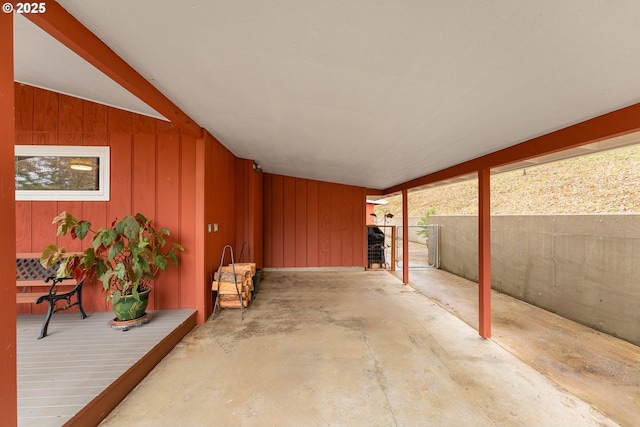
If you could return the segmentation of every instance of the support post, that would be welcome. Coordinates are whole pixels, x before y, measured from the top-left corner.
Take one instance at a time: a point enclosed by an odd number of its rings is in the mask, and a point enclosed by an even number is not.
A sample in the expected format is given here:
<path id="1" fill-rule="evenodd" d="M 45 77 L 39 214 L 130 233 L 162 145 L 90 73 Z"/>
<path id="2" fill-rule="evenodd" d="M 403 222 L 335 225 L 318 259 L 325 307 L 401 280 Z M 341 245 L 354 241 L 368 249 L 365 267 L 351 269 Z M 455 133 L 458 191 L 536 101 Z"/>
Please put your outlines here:
<path id="1" fill-rule="evenodd" d="M 395 271 L 396 262 L 397 244 L 397 227 L 394 225 L 390 227 L 391 229 L 391 252 L 390 256 L 391 260 L 391 265 L 389 266 L 389 270 L 391 271 Z"/>
<path id="2" fill-rule="evenodd" d="M 478 171 L 479 211 L 479 216 L 478 232 L 479 238 L 479 333 L 482 338 L 491 338 L 491 264 L 490 225 L 490 169 L 486 168 Z"/>
<path id="3" fill-rule="evenodd" d="M 409 281 L 409 244 L 408 213 L 408 190 L 403 188 L 402 193 L 402 203 L 403 243 L 403 261 L 402 265 L 403 271 L 403 283 L 408 285 Z"/>
<path id="4" fill-rule="evenodd" d="M 15 166 L 14 162 L 15 138 L 15 112 L 13 38 L 13 13 L 0 13 L 0 216 L 5 226 L 3 233 L 4 248 L 0 252 L 0 277 L 10 278 L 15 275 L 16 236 L 15 223 Z M 0 284 L 0 360 L 0 412 L 2 416 L 2 425 L 17 426 L 17 370 L 16 347 L 16 313 L 15 284 L 10 280 L 2 280 Z"/>
<path id="5" fill-rule="evenodd" d="M 206 180 L 206 165 L 207 153 L 205 136 L 196 139 L 196 162 L 195 166 L 196 184 L 197 191 L 195 197 L 195 220 L 198 227 L 200 227 L 196 234 L 195 260 L 197 273 L 196 278 L 195 307 L 197 310 L 197 324 L 204 324 L 212 311 L 212 296 L 211 285 L 213 262 L 211 254 L 211 244 L 212 234 L 208 232 L 206 210 L 206 201 L 209 188 L 209 184 Z"/>

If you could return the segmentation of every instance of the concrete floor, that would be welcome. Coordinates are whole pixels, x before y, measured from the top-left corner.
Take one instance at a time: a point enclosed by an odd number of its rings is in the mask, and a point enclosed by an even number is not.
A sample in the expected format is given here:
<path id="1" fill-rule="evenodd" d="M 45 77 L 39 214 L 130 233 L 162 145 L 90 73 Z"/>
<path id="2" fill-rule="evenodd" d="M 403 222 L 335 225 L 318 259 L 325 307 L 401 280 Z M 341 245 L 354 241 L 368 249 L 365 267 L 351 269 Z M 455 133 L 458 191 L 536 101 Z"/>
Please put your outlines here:
<path id="1" fill-rule="evenodd" d="M 640 426 L 640 347 L 559 316 L 496 291 L 492 291 L 492 340 L 561 386 L 622 425 Z M 478 291 L 477 284 L 441 270 L 431 269 L 410 271 L 411 286 L 477 330 L 478 320 Z M 397 277 L 402 277 L 401 272 L 394 272 Z"/>
<path id="2" fill-rule="evenodd" d="M 568 392 L 493 340 L 482 340 L 471 326 L 386 272 L 270 272 L 264 272 L 257 297 L 241 319 L 238 310 L 224 310 L 206 323 L 195 328 L 103 422 L 103 426 L 426 426 L 612 426 L 617 424 L 587 403 Z"/>

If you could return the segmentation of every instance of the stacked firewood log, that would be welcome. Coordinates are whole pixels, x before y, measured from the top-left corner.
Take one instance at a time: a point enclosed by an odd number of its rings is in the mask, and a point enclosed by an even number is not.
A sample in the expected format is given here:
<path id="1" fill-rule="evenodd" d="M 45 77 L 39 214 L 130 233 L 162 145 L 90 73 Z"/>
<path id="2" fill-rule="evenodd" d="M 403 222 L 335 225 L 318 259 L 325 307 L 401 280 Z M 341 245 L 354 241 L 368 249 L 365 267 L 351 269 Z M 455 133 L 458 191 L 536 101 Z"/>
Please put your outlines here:
<path id="1" fill-rule="evenodd" d="M 234 265 L 222 266 L 214 275 L 214 280 L 212 284 L 212 290 L 218 292 L 219 296 L 218 300 L 220 308 L 234 308 L 247 307 L 253 298 L 253 277 L 256 271 L 255 263 L 237 263 Z"/>

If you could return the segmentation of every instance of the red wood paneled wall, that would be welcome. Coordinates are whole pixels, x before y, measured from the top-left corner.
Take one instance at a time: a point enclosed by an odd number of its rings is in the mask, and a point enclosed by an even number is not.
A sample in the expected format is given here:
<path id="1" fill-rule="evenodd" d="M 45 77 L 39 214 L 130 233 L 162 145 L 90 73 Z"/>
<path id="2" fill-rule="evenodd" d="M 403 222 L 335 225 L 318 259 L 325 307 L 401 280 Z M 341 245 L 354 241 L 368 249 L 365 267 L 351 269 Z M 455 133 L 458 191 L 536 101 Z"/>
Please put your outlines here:
<path id="1" fill-rule="evenodd" d="M 207 318 L 212 311 L 211 285 L 213 281 L 213 275 L 221 263 L 226 264 L 231 263 L 231 251 L 227 249 L 223 260 L 223 250 L 227 245 L 232 249 L 236 262 L 256 262 L 258 268 L 262 268 L 262 174 L 253 170 L 253 161 L 237 158 L 208 132 L 204 139 L 205 166 L 204 191 L 204 223 L 202 227 L 204 239 L 204 265 L 205 287 L 199 297 L 203 298 L 204 313 Z M 244 250 L 243 259 L 239 260 L 244 241 L 249 245 Z"/>
<path id="2" fill-rule="evenodd" d="M 236 215 L 239 220 L 236 234 L 238 239 L 235 246 L 239 248 L 237 256 L 239 262 L 256 262 L 258 268 L 263 268 L 262 250 L 263 218 L 263 202 L 262 197 L 263 175 L 261 171 L 254 170 L 254 163 L 252 160 L 240 159 L 237 162 L 237 186 Z"/>
<path id="3" fill-rule="evenodd" d="M 195 223 L 195 199 L 198 187 L 194 179 L 195 139 L 182 134 L 170 123 L 22 84 L 15 84 L 16 102 L 16 145 L 40 144 L 55 145 L 107 145 L 111 147 L 111 196 L 108 202 L 41 201 L 16 201 L 16 251 L 21 252 L 41 252 L 46 245 L 55 241 L 71 250 L 82 250 L 87 244 L 56 237 L 52 219 L 61 211 L 68 211 L 81 218 L 89 219 L 96 228 L 110 223 L 113 219 L 140 212 L 151 218 L 160 226 L 169 228 L 172 232 L 171 237 L 185 246 L 186 250 L 181 256 L 181 264 L 156 280 L 150 308 L 154 309 L 195 308 L 195 284 L 199 282 L 194 259 L 197 234 Z M 86 311 L 100 311 L 109 310 L 105 303 L 105 295 L 98 284 L 85 287 L 84 302 Z M 20 304 L 19 312 L 42 312 L 45 308 Z"/>
<path id="4" fill-rule="evenodd" d="M 80 242 L 56 237 L 51 221 L 60 212 L 66 210 L 81 218 L 89 220 L 97 227 L 110 223 L 113 219 L 140 212 L 153 219 L 160 226 L 170 228 L 173 238 L 185 247 L 179 266 L 158 277 L 152 293 L 151 309 L 195 308 L 199 310 L 198 321 L 203 322 L 211 313 L 211 283 L 214 271 L 218 268 L 223 246 L 232 245 L 238 257 L 243 241 L 250 242 L 252 260 L 262 267 L 262 174 L 254 171 L 252 161 L 237 158 L 209 133 L 198 139 L 183 135 L 170 123 L 22 84 L 15 84 L 16 102 L 16 145 L 107 145 L 111 147 L 111 194 L 108 202 L 22 201 L 16 203 L 16 252 L 41 252 L 46 245 L 55 241 L 73 251 L 85 249 Z M 98 283 L 86 286 L 83 299 L 86 311 L 110 311 Z M 21 305 L 19 311 L 25 313 L 45 311 L 45 307 Z M 214 224 L 218 224 L 218 232 L 213 231 Z M 211 223 L 212 233 L 207 232 Z"/>
<path id="5" fill-rule="evenodd" d="M 206 317 L 210 315 L 212 311 L 211 284 L 213 280 L 213 275 L 220 263 L 223 249 L 226 245 L 230 245 L 235 251 L 237 221 L 236 220 L 236 195 L 234 182 L 236 177 L 236 159 L 231 152 L 222 145 L 211 135 L 207 133 L 205 137 L 205 203 L 204 224 L 202 224 L 203 235 L 205 239 L 205 250 L 204 255 L 205 275 L 204 304 Z M 230 261 L 230 257 L 226 256 L 225 263 Z"/>
<path id="6" fill-rule="evenodd" d="M 312 267 L 365 266 L 366 259 L 365 246 L 366 237 L 365 218 L 365 205 L 366 189 L 357 187 L 270 174 L 264 174 L 264 266 L 273 268 L 292 267 Z"/>

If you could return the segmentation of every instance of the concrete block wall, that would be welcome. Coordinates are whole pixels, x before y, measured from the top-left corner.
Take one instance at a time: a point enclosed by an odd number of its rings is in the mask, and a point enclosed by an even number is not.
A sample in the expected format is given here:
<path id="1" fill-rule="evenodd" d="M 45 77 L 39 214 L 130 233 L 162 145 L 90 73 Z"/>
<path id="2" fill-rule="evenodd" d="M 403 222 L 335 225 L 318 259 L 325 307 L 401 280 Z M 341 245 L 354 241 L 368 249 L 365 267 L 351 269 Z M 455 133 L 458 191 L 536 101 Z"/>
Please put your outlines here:
<path id="1" fill-rule="evenodd" d="M 640 346 L 640 214 L 619 215 L 600 214 L 596 215 L 560 215 L 492 216 L 492 288 L 603 332 Z M 476 216 L 447 216 L 433 215 L 429 223 L 441 225 L 441 268 L 452 273 L 477 282 L 478 278 L 478 221 Z"/>

